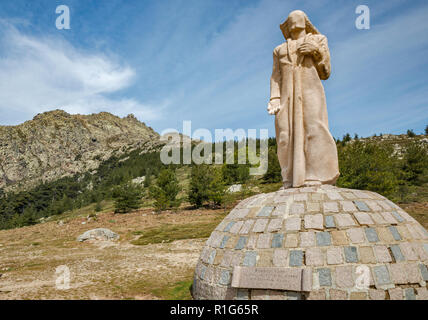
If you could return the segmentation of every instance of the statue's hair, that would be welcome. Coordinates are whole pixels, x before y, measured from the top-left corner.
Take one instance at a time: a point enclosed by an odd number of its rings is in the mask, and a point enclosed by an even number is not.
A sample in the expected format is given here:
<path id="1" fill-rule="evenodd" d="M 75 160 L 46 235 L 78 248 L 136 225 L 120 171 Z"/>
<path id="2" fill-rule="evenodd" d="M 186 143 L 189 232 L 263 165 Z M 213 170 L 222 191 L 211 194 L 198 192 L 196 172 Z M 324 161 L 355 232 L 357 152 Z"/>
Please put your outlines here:
<path id="1" fill-rule="evenodd" d="M 295 12 L 299 12 L 303 14 L 304 16 L 306 33 L 319 34 L 321 33 L 317 30 L 317 29 L 311 22 L 304 11 L 296 10 L 290 13 L 290 14 L 285 21 L 285 22 L 280 25 L 280 28 L 284 36 L 287 40 L 291 37 L 291 33 L 289 29 L 289 18 L 291 14 Z"/>

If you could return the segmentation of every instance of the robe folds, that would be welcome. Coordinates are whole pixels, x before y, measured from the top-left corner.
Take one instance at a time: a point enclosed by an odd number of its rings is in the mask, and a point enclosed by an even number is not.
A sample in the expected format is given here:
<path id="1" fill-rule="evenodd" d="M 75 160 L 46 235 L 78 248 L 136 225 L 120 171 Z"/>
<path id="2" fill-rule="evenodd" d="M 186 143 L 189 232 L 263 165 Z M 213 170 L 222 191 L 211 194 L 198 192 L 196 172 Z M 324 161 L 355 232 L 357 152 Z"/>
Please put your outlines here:
<path id="1" fill-rule="evenodd" d="M 330 75 L 330 55 L 326 36 L 309 33 L 303 38 L 296 40 L 287 39 L 288 41 L 275 48 L 273 55 L 274 60 L 271 81 L 271 100 L 280 98 L 280 110 L 276 113 L 275 120 L 276 135 L 278 148 L 278 157 L 284 184 L 295 187 L 300 187 L 311 182 L 320 182 L 324 184 L 334 184 L 339 176 L 337 149 L 335 142 L 329 130 L 325 93 L 321 80 L 326 80 Z M 312 56 L 299 54 L 296 49 L 304 42 L 309 42 L 316 46 L 319 52 L 316 58 Z"/>

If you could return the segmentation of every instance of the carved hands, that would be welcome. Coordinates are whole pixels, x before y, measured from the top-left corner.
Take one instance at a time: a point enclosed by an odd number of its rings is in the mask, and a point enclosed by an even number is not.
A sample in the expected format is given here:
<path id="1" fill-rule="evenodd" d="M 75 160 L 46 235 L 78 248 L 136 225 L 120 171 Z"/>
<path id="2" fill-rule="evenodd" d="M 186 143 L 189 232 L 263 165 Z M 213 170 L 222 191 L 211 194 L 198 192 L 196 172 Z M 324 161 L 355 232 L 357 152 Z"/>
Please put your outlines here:
<path id="1" fill-rule="evenodd" d="M 318 61 L 321 59 L 321 55 L 318 48 L 313 44 L 308 42 L 304 42 L 303 44 L 299 46 L 298 51 L 300 54 L 307 55 L 311 55 L 314 59 Z"/>
<path id="2" fill-rule="evenodd" d="M 267 110 L 270 115 L 276 115 L 280 110 L 280 98 L 274 98 L 269 102 Z"/>

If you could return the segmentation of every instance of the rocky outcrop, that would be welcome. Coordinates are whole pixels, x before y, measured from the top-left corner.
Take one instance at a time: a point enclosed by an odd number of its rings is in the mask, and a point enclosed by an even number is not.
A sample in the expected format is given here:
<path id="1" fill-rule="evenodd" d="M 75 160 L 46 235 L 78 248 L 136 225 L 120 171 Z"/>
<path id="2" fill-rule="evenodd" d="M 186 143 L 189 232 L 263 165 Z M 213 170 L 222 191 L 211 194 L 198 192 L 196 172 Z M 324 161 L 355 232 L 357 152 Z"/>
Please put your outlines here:
<path id="1" fill-rule="evenodd" d="M 114 154 L 119 154 L 140 148 L 147 152 L 157 148 L 160 144 L 159 136 L 154 130 L 138 120 L 132 115 L 121 118 L 105 112 L 89 115 L 71 115 L 61 110 L 56 110 L 36 115 L 32 120 L 16 126 L 0 126 L 0 188 L 11 189 L 27 189 L 40 182 L 50 181 L 63 177 L 96 169 L 102 161 L 106 160 Z"/>

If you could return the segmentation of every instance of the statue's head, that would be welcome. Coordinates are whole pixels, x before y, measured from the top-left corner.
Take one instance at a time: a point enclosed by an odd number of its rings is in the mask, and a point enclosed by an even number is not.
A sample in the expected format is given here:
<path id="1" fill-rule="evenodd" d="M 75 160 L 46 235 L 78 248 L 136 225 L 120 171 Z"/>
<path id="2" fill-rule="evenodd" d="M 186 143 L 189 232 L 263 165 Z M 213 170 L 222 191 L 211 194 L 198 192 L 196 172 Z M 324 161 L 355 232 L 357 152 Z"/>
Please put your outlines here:
<path id="1" fill-rule="evenodd" d="M 288 17 L 284 23 L 279 26 L 285 38 L 287 39 L 291 38 L 291 33 L 294 31 L 299 31 L 305 29 L 306 33 L 319 34 L 319 31 L 315 27 L 310 21 L 306 14 L 300 10 L 295 10 L 290 13 Z"/>

